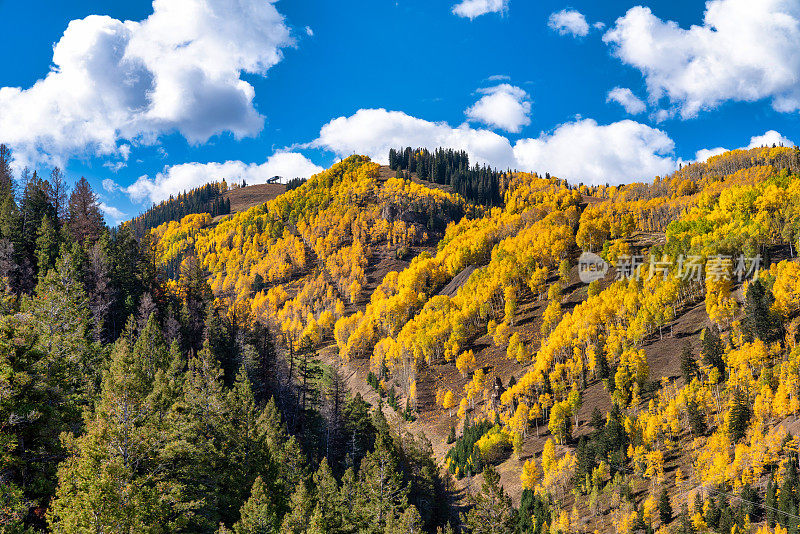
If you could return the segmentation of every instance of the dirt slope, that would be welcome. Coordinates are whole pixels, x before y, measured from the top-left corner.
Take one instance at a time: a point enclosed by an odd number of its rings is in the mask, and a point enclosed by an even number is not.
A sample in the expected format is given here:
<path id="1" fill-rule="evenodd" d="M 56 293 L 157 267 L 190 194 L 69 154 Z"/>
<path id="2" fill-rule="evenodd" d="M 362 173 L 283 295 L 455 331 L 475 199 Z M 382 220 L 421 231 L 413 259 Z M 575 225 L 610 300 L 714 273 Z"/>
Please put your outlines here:
<path id="1" fill-rule="evenodd" d="M 223 198 L 230 199 L 231 205 L 231 213 L 243 211 L 257 205 L 262 204 L 278 196 L 286 191 L 286 186 L 283 184 L 260 184 L 239 188 L 231 189 L 224 193 Z"/>

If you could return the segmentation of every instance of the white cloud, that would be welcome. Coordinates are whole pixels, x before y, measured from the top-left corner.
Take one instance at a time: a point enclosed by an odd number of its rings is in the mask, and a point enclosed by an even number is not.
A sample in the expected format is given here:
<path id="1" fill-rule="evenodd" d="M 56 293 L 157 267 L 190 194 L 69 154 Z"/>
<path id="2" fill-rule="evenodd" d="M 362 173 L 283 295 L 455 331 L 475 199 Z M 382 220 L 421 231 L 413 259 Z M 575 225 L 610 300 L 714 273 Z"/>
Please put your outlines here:
<path id="1" fill-rule="evenodd" d="M 153 0 L 153 14 L 143 21 L 122 21 L 106 16 L 93 16 L 71 21 L 53 51 L 52 68 L 48 74 L 29 88 L 0 87 L 0 142 L 10 144 L 21 164 L 37 159 L 58 162 L 75 155 L 113 155 L 127 160 L 131 147 L 119 142 L 152 143 L 162 134 L 178 132 L 192 143 L 200 143 L 219 133 L 230 132 L 237 138 L 259 133 L 264 120 L 253 105 L 254 87 L 241 78 L 243 73 L 263 75 L 281 59 L 281 48 L 293 43 L 283 17 L 273 5 L 274 0 Z"/>
<path id="2" fill-rule="evenodd" d="M 630 114 L 636 115 L 646 111 L 646 104 L 632 92 L 629 88 L 616 87 L 608 93 L 606 102 L 615 102 L 619 104 Z"/>
<path id="3" fill-rule="evenodd" d="M 602 126 L 589 119 L 563 124 L 550 134 L 544 133 L 535 139 L 521 139 L 513 146 L 507 138 L 488 130 L 471 128 L 465 125 L 454 128 L 443 122 L 436 123 L 413 117 L 401 112 L 378 109 L 363 109 L 349 117 L 339 117 L 322 127 L 319 138 L 306 146 L 331 150 L 342 157 L 356 153 L 364 154 L 381 163 L 387 163 L 389 149 L 408 146 L 433 148 L 444 147 L 467 150 L 472 162 L 485 163 L 501 169 L 512 168 L 528 171 L 547 172 L 575 183 L 579 182 L 595 184 L 627 182 L 652 179 L 655 175 L 665 175 L 676 168 L 677 163 L 673 156 L 674 143 L 665 132 L 631 120 L 626 120 Z"/>
<path id="4" fill-rule="evenodd" d="M 222 163 L 188 163 L 166 167 L 152 179 L 144 175 L 124 191 L 135 201 L 148 200 L 155 203 L 167 199 L 171 195 L 190 190 L 199 186 L 224 179 L 230 182 L 240 182 L 244 180 L 251 185 L 265 182 L 273 176 L 280 176 L 286 179 L 298 177 L 307 177 L 322 171 L 322 167 L 317 166 L 300 153 L 290 152 L 281 152 L 273 155 L 264 164 L 249 164 L 239 161 L 229 161 Z"/>
<path id="5" fill-rule="evenodd" d="M 108 205 L 102 202 L 99 202 L 98 206 L 108 219 L 109 218 L 115 224 L 122 222 L 127 219 L 127 215 L 117 208 L 113 206 Z"/>
<path id="6" fill-rule="evenodd" d="M 455 15 L 472 19 L 485 14 L 492 13 L 505 13 L 508 8 L 509 0 L 464 0 L 453 6 L 452 11 Z"/>
<path id="7" fill-rule="evenodd" d="M 467 150 L 473 161 L 490 164 L 503 168 L 514 165 L 513 151 L 508 139 L 489 130 L 471 128 L 465 125 L 454 128 L 443 122 L 436 123 L 413 117 L 402 112 L 379 109 L 363 109 L 348 117 L 340 117 L 331 121 L 322 127 L 319 137 L 307 146 L 330 150 L 342 158 L 356 153 L 366 155 L 380 163 L 388 163 L 389 149 L 409 146 L 433 149 L 442 147 Z"/>
<path id="8" fill-rule="evenodd" d="M 583 14 L 575 10 L 569 10 L 565 9 L 561 11 L 552 13 L 549 18 L 548 26 L 562 35 L 585 36 L 589 33 L 590 28 Z"/>
<path id="9" fill-rule="evenodd" d="M 673 157 L 674 143 L 665 132 L 631 120 L 625 120 L 605 125 L 599 125 L 592 119 L 584 119 L 561 125 L 551 133 L 544 133 L 536 139 L 525 139 L 517 142 L 513 150 L 520 169 L 549 173 L 574 183 L 601 184 L 608 183 L 617 184 L 640 180 L 648 180 L 657 175 L 664 175 L 674 170 L 677 164 Z"/>
<path id="10" fill-rule="evenodd" d="M 771 130 L 760 136 L 752 137 L 747 148 L 753 148 L 765 146 L 770 146 L 774 145 L 790 147 L 795 146 L 795 142 L 785 137 L 775 130 Z"/>
<path id="11" fill-rule="evenodd" d="M 713 109 L 727 101 L 752 102 L 769 98 L 776 111 L 789 112 L 800 110 L 800 5 L 797 0 L 710 0 L 706 4 L 703 24 L 684 29 L 673 21 L 665 21 L 655 16 L 649 8 L 641 6 L 632 7 L 602 38 L 613 47 L 613 53 L 623 62 L 640 70 L 646 81 L 650 98 L 654 103 L 666 97 L 675 112 L 683 118 L 691 118 L 703 110 Z"/>
<path id="12" fill-rule="evenodd" d="M 751 137 L 749 144 L 741 149 L 749 149 L 763 147 L 770 147 L 774 145 L 790 147 L 795 146 L 795 142 L 774 130 L 769 130 L 762 135 Z M 729 149 L 721 147 L 699 150 L 696 154 L 696 161 L 701 162 L 705 162 L 711 157 L 721 154 L 729 150 Z"/>
<path id="13" fill-rule="evenodd" d="M 702 149 L 696 152 L 695 158 L 697 162 L 703 162 L 707 161 L 711 157 L 719 155 L 727 151 L 727 149 L 720 147 L 709 149 Z"/>
<path id="14" fill-rule="evenodd" d="M 310 26 L 306 26 L 305 29 L 307 36 L 312 37 L 314 36 L 314 32 L 312 28 Z"/>
<path id="15" fill-rule="evenodd" d="M 522 127 L 530 124 L 531 103 L 527 92 L 520 88 L 509 84 L 503 84 L 493 87 L 479 90 L 484 96 L 464 112 L 470 120 L 480 122 L 491 127 L 502 129 L 514 133 L 518 133 Z"/>
<path id="16" fill-rule="evenodd" d="M 120 190 L 120 186 L 113 180 L 107 178 L 102 181 L 102 187 L 106 192 L 110 193 L 114 193 Z"/>
<path id="17" fill-rule="evenodd" d="M 501 74 L 499 74 L 495 75 L 489 76 L 487 80 L 493 82 L 499 82 L 512 80 L 510 76 Z"/>

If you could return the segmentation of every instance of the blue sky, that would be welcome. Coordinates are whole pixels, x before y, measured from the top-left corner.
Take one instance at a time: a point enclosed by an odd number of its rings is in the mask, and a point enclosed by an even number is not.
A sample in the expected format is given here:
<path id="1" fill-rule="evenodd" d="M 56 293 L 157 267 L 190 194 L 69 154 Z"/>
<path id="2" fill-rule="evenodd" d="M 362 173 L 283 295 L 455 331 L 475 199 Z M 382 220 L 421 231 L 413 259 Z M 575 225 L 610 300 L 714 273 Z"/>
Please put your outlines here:
<path id="1" fill-rule="evenodd" d="M 135 215 L 164 196 L 219 178 L 257 182 L 274 175 L 307 175 L 355 151 L 385 160 L 389 146 L 445 145 L 467 149 L 474 160 L 498 166 L 552 173 L 578 183 L 617 183 L 647 179 L 725 148 L 800 140 L 797 117 L 800 106 L 800 2 L 796 0 L 746 0 L 618 2 L 521 0 L 368 0 L 331 2 L 315 0 L 200 0 L 25 2 L 0 0 L 0 47 L 6 51 L 0 81 L 0 141 L 12 146 L 19 166 L 28 165 L 46 172 L 58 163 L 73 180 L 85 175 L 100 195 L 110 223 Z"/>

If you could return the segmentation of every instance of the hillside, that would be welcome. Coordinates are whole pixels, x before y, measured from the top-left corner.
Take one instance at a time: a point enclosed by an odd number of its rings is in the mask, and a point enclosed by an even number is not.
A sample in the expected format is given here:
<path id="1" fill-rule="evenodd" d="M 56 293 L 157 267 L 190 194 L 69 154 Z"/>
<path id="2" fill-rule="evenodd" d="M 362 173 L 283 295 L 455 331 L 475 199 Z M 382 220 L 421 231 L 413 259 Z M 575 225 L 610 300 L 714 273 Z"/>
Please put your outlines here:
<path id="1" fill-rule="evenodd" d="M 768 488 L 796 483 L 785 473 L 796 453 L 789 431 L 797 432 L 795 362 L 800 266 L 793 260 L 800 205 L 797 149 L 769 148 L 730 152 L 648 183 L 619 187 L 572 188 L 558 180 L 516 172 L 504 189 L 504 207 L 490 210 L 474 206 L 411 175 L 408 181 L 391 177 L 392 171 L 352 157 L 297 189 L 213 226 L 184 224 L 159 235 L 167 262 L 173 250 L 186 251 L 188 235 L 217 295 L 245 308 L 279 335 L 289 355 L 302 346 L 347 375 L 349 386 L 377 404 L 381 395 L 396 409 L 386 411 L 400 428 L 429 436 L 436 456 L 456 475 L 461 489 L 478 488 L 463 475 L 480 473 L 483 464 L 494 463 L 517 506 L 532 507 L 567 531 L 630 530 L 638 523 L 660 527 L 673 516 L 702 529 L 745 524 L 741 492 L 769 501 Z M 457 435 L 484 420 L 500 424 L 463 456 L 446 459 L 448 433 Z M 576 262 L 582 250 L 597 252 L 611 263 L 624 262 L 600 281 L 587 286 L 579 280 Z M 771 518 L 787 524 L 776 499 L 769 508 L 747 509 L 752 523 Z M 703 262 L 696 280 L 681 272 L 688 257 Z M 761 258 L 760 272 L 744 273 L 739 257 Z M 673 515 L 658 515 L 666 494 Z"/>
<path id="2" fill-rule="evenodd" d="M 235 213 L 246 210 L 257 205 L 262 204 L 271 200 L 282 194 L 287 190 L 285 184 L 257 184 L 244 187 L 240 187 L 229 189 L 223 193 L 223 198 L 230 201 L 230 212 Z"/>

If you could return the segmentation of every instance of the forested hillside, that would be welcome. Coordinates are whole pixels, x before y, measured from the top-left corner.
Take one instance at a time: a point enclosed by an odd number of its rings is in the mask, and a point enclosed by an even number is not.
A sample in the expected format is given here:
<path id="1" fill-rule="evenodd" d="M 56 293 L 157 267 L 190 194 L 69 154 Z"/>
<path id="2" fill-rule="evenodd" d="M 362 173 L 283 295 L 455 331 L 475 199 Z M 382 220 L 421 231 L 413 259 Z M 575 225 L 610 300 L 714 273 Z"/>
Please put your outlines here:
<path id="1" fill-rule="evenodd" d="M 0 268 L 6 284 L 0 309 L 1 528 L 8 532 L 376 532 L 565 533 L 582 532 L 797 532 L 800 527 L 800 349 L 797 344 L 800 321 L 800 149 L 768 147 L 726 153 L 646 183 L 612 187 L 574 186 L 554 177 L 470 167 L 466 154 L 452 151 L 392 150 L 389 168 L 354 155 L 263 204 L 220 218 L 214 209 L 167 219 L 135 239 L 135 221 L 110 230 L 102 223 L 96 197 L 83 179 L 67 195 L 65 179 L 57 169 L 47 181 L 34 174 L 12 177 L 6 150 L 0 151 Z M 586 257 L 605 261 L 609 270 L 586 280 Z"/>
<path id="2" fill-rule="evenodd" d="M 223 196 L 228 189 L 227 182 L 208 184 L 199 188 L 178 195 L 153 206 L 129 222 L 138 238 L 150 230 L 166 222 L 179 221 L 185 216 L 190 214 L 207 213 L 213 217 L 230 213 L 231 209 L 230 199 Z"/>

